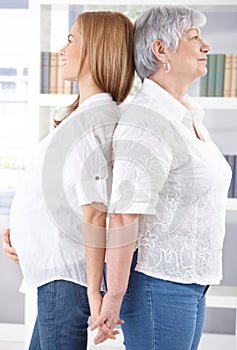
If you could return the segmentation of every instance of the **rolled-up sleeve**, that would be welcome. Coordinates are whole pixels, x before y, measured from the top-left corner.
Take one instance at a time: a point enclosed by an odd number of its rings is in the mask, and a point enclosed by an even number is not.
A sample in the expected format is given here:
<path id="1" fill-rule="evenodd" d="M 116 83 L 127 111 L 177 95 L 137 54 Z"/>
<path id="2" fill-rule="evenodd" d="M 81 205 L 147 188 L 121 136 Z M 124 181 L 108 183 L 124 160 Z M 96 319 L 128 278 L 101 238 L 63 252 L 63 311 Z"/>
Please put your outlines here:
<path id="1" fill-rule="evenodd" d="M 102 126 L 96 130 L 91 130 L 85 135 L 74 145 L 67 162 L 65 171 L 68 175 L 66 177 L 72 186 L 75 186 L 78 202 L 80 206 L 93 203 L 94 202 L 100 202 L 107 206 L 108 204 L 111 193 L 111 179 L 112 175 L 111 156 L 112 149 L 111 140 L 104 141 L 103 134 L 105 132 L 106 126 Z"/>
<path id="2" fill-rule="evenodd" d="M 166 182 L 171 165 L 172 157 L 172 153 L 169 147 L 160 136 L 145 128 L 140 125 L 133 125 L 124 123 L 118 125 L 113 140 L 113 148 L 114 160 L 112 193 L 109 207 L 109 211 L 114 213 L 139 214 L 146 214 L 153 215 L 157 211 L 155 210 L 159 197 L 159 193 Z"/>

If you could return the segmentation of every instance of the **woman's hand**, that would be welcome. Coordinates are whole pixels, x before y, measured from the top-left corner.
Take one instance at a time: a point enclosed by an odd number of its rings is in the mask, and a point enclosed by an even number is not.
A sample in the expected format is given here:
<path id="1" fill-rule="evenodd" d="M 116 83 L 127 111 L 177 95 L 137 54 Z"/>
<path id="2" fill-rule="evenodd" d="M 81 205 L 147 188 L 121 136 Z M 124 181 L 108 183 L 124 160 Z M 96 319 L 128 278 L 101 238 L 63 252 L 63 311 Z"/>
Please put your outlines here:
<path id="1" fill-rule="evenodd" d="M 4 229 L 2 233 L 2 248 L 6 256 L 10 258 L 12 260 L 17 264 L 19 264 L 19 261 L 18 256 L 15 249 L 11 246 L 10 235 L 10 229 L 8 228 L 6 229 Z"/>
<path id="2" fill-rule="evenodd" d="M 119 319 L 120 310 L 123 298 L 127 288 L 129 278 L 131 262 L 136 245 L 136 241 L 138 229 L 138 224 L 139 214 L 110 214 L 110 221 L 108 238 L 106 246 L 106 259 L 107 263 L 106 270 L 106 275 L 108 291 L 103 299 L 100 315 L 90 328 L 92 330 L 97 328 L 100 330 L 94 339 L 94 343 L 98 344 L 102 342 L 106 339 L 106 335 L 114 336 L 119 333 L 117 330 L 113 331 L 116 325 L 124 323 L 124 321 Z"/>
<path id="3" fill-rule="evenodd" d="M 90 328 L 92 330 L 96 329 L 97 328 L 100 330 L 94 339 L 94 344 L 98 344 L 104 341 L 108 338 L 113 339 L 115 339 L 115 335 L 119 334 L 119 330 L 114 330 L 115 326 L 124 323 L 124 321 L 119 319 L 119 316 L 122 299 L 117 297 L 114 297 L 110 296 L 107 292 L 103 298 L 102 306 L 100 312 L 100 314 Z"/>
<path id="4" fill-rule="evenodd" d="M 103 297 L 100 291 L 90 291 L 88 287 L 87 291 L 88 299 L 90 307 L 92 322 L 93 324 L 99 316 L 102 304 L 102 301 Z"/>

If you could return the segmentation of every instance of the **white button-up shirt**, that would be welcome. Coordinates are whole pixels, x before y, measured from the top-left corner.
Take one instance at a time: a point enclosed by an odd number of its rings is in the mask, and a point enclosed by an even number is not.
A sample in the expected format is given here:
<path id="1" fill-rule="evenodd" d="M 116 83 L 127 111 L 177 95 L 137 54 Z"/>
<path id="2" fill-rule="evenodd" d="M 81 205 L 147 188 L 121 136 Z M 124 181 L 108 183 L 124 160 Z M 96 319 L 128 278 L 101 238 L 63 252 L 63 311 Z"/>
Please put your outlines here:
<path id="1" fill-rule="evenodd" d="M 107 205 L 109 201 L 111 192 L 111 153 L 112 149 L 111 144 L 112 135 L 119 119 L 120 114 L 117 106 L 110 95 L 105 93 L 94 95 L 85 101 L 68 117 L 42 141 L 38 144 L 20 185 L 16 192 L 11 209 L 10 216 L 11 241 L 18 254 L 23 277 L 23 281 L 20 290 L 25 292 L 32 287 L 36 287 L 57 279 L 63 279 L 86 285 L 86 260 L 82 235 L 82 205 L 94 202 L 101 202 Z"/>
<path id="2" fill-rule="evenodd" d="M 185 107 L 158 85 L 149 79 L 145 79 L 141 89 L 130 104 L 124 107 L 123 113 L 114 135 L 114 156 L 113 187 L 110 208 L 110 212 L 129 214 L 135 213 L 142 214 L 139 219 L 138 246 L 138 258 L 136 270 L 154 277 L 181 283 L 218 284 L 222 277 L 222 250 L 225 231 L 225 222 L 227 194 L 231 176 L 231 170 L 224 157 L 210 138 L 209 134 L 202 122 L 203 116 L 203 111 L 190 96 L 185 95 Z M 199 136 L 195 135 L 194 126 Z"/>

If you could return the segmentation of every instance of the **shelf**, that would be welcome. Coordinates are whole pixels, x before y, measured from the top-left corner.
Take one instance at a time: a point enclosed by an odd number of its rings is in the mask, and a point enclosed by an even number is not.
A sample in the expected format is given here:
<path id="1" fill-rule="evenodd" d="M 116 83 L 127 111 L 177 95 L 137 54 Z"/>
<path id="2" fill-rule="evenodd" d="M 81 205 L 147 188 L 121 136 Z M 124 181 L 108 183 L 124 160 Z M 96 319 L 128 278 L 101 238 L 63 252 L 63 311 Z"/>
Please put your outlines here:
<path id="1" fill-rule="evenodd" d="M 223 98 L 225 97 L 195 97 L 195 100 L 205 109 L 224 109 L 226 110 L 237 109 L 237 98 L 229 97 Z M 40 106 L 53 106 L 55 105 L 60 106 L 58 105 L 64 106 L 69 105 L 75 100 L 77 95 L 55 94 L 40 94 L 39 101 Z"/>
<path id="2" fill-rule="evenodd" d="M 221 350 L 225 349 L 232 350 L 236 349 L 235 344 L 236 344 L 235 340 L 235 336 L 231 334 L 219 334 L 203 333 L 201 339 L 198 349 L 199 350 L 211 350 L 209 349 Z"/>
<path id="3" fill-rule="evenodd" d="M 237 198 L 228 198 L 227 205 L 227 210 L 232 210 L 237 211 Z"/>
<path id="4" fill-rule="evenodd" d="M 237 286 L 225 286 L 219 285 L 217 286 L 211 286 L 208 291 L 207 294 L 207 307 L 216 307 L 229 308 L 233 308 L 237 309 Z"/>
<path id="5" fill-rule="evenodd" d="M 233 97 L 196 97 L 195 100 L 205 109 L 217 109 L 232 110 L 237 109 L 237 98 Z"/>
<path id="6" fill-rule="evenodd" d="M 82 4 L 91 5 L 145 5 L 156 5 L 157 7 L 157 0 L 102 0 L 98 1 L 94 0 L 69 0 L 71 1 L 65 0 L 38 0 L 38 3 L 42 4 L 55 5 L 53 4 L 59 5 L 57 4 L 78 5 Z M 205 0 L 176 0 L 168 2 L 171 5 L 195 5 L 200 7 L 201 6 L 207 6 L 207 1 Z M 223 4 L 223 0 L 208 0 L 208 6 L 221 6 L 225 7 L 229 5 L 236 5 L 236 0 L 228 0 L 224 3 Z M 160 0 L 158 5 L 167 5 L 167 0 Z"/>
<path id="7" fill-rule="evenodd" d="M 12 323 L 0 323 L 0 341 L 9 342 L 7 341 L 17 342 L 21 342 L 23 343 L 25 339 L 24 338 L 24 333 L 25 329 L 24 324 Z"/>
<path id="8" fill-rule="evenodd" d="M 40 94 L 39 99 L 39 105 L 43 107 L 46 106 L 67 106 L 74 102 L 75 98 L 76 100 L 77 95 L 65 94 Z"/>

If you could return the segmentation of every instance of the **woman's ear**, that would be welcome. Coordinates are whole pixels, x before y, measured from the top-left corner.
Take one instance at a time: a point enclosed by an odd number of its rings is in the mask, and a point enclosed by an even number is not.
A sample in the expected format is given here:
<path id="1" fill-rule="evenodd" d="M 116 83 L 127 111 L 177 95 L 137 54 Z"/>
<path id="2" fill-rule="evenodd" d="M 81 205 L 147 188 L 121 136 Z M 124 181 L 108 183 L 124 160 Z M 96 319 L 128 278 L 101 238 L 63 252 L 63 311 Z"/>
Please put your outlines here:
<path id="1" fill-rule="evenodd" d="M 166 55 L 166 48 L 164 44 L 161 40 L 154 40 L 151 44 L 151 50 L 155 57 L 160 61 L 164 63 L 167 60 Z"/>

